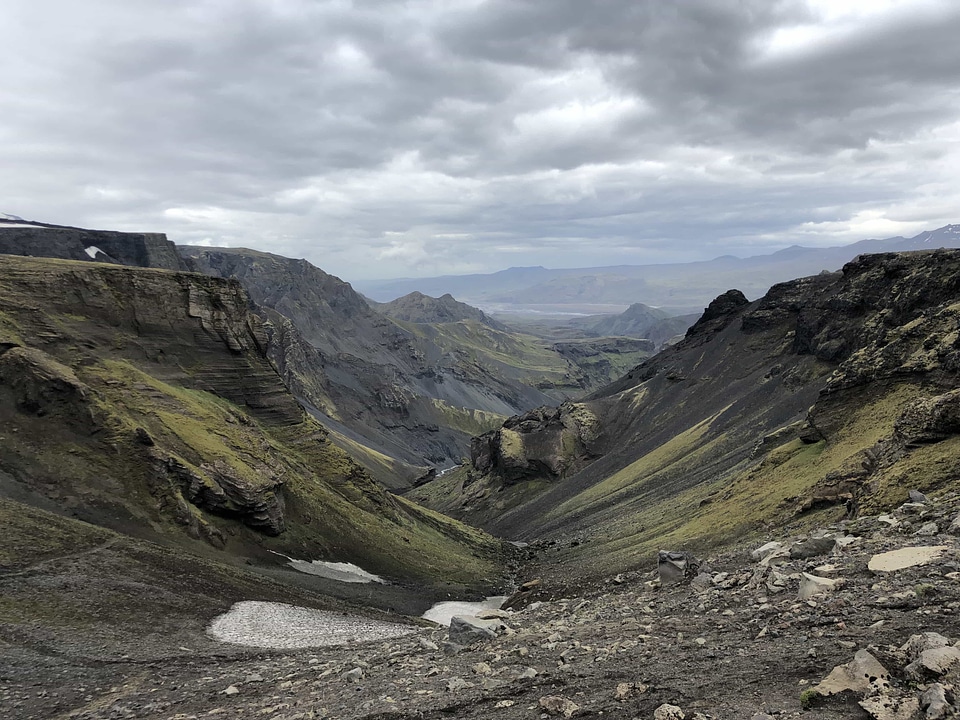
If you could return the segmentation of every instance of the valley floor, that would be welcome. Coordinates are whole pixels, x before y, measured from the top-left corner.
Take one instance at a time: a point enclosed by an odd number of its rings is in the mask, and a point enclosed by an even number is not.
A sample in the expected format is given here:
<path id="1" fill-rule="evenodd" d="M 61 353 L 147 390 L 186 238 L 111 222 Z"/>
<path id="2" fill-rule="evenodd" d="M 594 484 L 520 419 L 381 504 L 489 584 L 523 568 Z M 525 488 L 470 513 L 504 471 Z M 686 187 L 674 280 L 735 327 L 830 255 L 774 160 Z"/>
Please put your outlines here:
<path id="1" fill-rule="evenodd" d="M 447 643 L 447 629 L 424 629 L 404 637 L 347 646 L 291 651 L 257 651 L 218 643 L 204 633 L 201 621 L 175 630 L 141 627 L 125 651 L 95 633 L 66 644 L 36 628 L 0 627 L 0 702 L 6 717 L 21 719 L 209 718 L 336 719 L 605 717 L 610 718 L 786 718 L 931 718 L 948 716 L 924 711 L 869 715 L 857 705 L 863 693 L 821 697 L 807 691 L 864 648 L 889 670 L 891 689 L 882 696 L 891 709 L 914 699 L 933 682 L 941 682 L 948 700 L 955 703 L 952 683 L 960 680 L 960 661 L 940 673 L 904 670 L 912 658 L 900 649 L 913 634 L 934 631 L 955 642 L 960 638 L 960 549 L 955 534 L 960 498 L 953 496 L 902 506 L 888 522 L 874 517 L 845 522 L 814 534 L 856 538 L 850 545 L 804 559 L 784 557 L 767 568 L 750 555 L 756 543 L 709 559 L 709 570 L 694 583 L 660 587 L 655 569 L 618 576 L 565 598 L 538 602 L 503 617 L 505 627 L 495 638 L 464 649 Z M 876 553 L 907 546 L 945 546 L 941 556 L 928 564 L 887 573 L 868 570 L 867 563 Z M 804 600 L 797 599 L 803 571 L 842 580 L 833 591 Z M 25 578 L 11 574 L 0 579 L 7 589 Z M 680 707 L 680 714 L 661 708 L 665 703 Z M 545 577 L 546 598 L 552 583 Z"/>

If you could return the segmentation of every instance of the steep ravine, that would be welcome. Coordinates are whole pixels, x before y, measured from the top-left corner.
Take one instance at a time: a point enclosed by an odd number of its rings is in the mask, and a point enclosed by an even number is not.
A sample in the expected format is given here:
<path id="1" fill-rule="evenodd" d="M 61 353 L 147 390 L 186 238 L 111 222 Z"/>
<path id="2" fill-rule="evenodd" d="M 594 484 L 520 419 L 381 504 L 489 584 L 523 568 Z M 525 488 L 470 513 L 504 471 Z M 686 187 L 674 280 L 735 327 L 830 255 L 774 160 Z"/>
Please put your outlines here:
<path id="1" fill-rule="evenodd" d="M 407 298 L 385 306 L 386 314 L 374 309 L 346 283 L 305 262 L 245 249 L 179 248 L 199 270 L 208 274 L 239 279 L 272 329 L 269 355 L 292 389 L 328 418 L 352 432 L 372 449 L 408 463 L 450 465 L 467 455 L 470 437 L 497 425 L 506 416 L 583 393 L 619 374 L 615 362 L 601 362 L 608 356 L 616 361 L 643 358 L 650 348 L 637 344 L 595 349 L 581 357 L 564 353 L 537 338 L 510 331 L 477 311 L 451 299 Z"/>

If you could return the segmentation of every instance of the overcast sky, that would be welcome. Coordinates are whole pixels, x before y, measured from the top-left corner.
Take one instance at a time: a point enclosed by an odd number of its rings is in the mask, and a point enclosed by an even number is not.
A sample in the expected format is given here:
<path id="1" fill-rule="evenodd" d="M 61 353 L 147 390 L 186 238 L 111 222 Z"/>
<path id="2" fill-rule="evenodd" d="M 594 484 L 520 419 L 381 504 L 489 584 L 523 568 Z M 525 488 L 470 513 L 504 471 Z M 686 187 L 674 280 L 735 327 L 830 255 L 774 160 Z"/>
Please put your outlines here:
<path id="1" fill-rule="evenodd" d="M 245 246 L 306 259 L 346 279 L 484 272 L 517 265 L 560 267 L 674 261 L 769 252 L 791 244 L 828 245 L 917 232 L 960 220 L 960 2 L 953 0 L 238 0 L 6 0 L 0 4 L 0 211 L 31 219 L 96 228 L 164 232 L 177 243 Z"/>

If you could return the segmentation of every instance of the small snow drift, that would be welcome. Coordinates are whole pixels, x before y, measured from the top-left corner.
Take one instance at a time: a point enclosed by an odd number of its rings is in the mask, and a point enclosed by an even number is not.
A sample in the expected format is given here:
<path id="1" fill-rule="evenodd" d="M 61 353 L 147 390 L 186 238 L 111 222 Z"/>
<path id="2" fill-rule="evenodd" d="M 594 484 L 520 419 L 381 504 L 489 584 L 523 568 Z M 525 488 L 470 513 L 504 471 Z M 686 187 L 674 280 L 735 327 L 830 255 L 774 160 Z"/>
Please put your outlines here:
<path id="1" fill-rule="evenodd" d="M 92 259 L 96 258 L 97 254 L 101 254 L 106 255 L 101 249 L 95 246 L 90 246 L 85 248 L 84 252 Z"/>
<path id="2" fill-rule="evenodd" d="M 279 603 L 256 601 L 245 601 L 234 604 L 229 612 L 214 619 L 206 632 L 223 642 L 253 647 L 287 649 L 330 646 L 399 637 L 416 632 L 417 627 Z"/>
<path id="3" fill-rule="evenodd" d="M 506 600 L 508 596 L 491 596 L 480 602 L 450 601 L 437 603 L 424 613 L 421 617 L 444 626 L 449 625 L 453 616 L 474 616 L 484 610 L 498 610 Z"/>
<path id="4" fill-rule="evenodd" d="M 353 563 L 322 561 L 318 560 L 310 561 L 296 559 L 274 551 L 269 551 L 286 559 L 289 566 L 301 572 L 314 575 L 336 581 L 348 583 L 369 583 L 374 582 L 382 584 L 386 584 L 385 580 L 379 576 L 368 572 Z"/>

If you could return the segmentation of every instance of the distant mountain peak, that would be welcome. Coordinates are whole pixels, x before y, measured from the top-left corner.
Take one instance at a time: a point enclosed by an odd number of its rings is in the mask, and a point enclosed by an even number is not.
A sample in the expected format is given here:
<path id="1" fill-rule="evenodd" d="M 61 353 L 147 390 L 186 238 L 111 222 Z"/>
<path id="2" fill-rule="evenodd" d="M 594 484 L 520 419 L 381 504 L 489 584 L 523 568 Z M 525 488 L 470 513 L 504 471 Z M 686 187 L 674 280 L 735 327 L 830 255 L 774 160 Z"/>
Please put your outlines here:
<path id="1" fill-rule="evenodd" d="M 470 320 L 481 322 L 497 329 L 504 327 L 490 318 L 479 309 L 456 300 L 449 292 L 437 298 L 415 291 L 379 306 L 380 311 L 396 320 L 417 323 L 446 323 Z"/>

